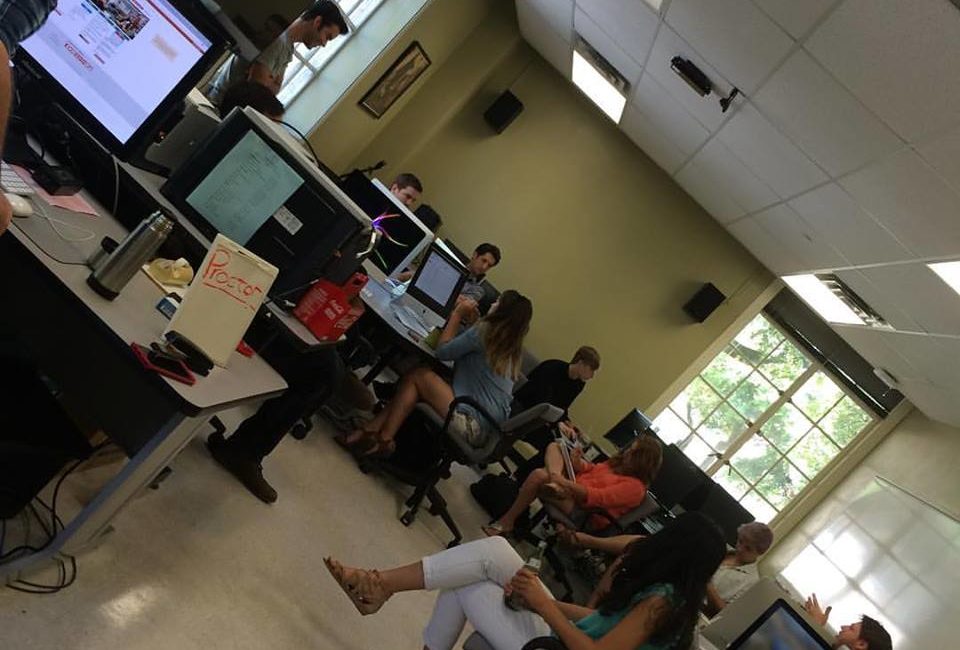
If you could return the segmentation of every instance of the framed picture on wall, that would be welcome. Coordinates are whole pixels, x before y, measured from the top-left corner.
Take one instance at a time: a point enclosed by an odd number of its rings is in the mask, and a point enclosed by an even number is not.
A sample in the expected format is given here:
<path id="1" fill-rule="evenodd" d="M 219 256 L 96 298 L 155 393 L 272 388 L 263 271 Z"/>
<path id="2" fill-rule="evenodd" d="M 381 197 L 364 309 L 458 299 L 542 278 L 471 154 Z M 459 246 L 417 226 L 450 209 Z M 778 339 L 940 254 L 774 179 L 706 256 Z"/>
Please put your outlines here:
<path id="1" fill-rule="evenodd" d="M 430 65 L 430 60 L 418 42 L 414 41 L 378 80 L 359 102 L 361 106 L 374 116 L 379 119 L 419 77 Z"/>

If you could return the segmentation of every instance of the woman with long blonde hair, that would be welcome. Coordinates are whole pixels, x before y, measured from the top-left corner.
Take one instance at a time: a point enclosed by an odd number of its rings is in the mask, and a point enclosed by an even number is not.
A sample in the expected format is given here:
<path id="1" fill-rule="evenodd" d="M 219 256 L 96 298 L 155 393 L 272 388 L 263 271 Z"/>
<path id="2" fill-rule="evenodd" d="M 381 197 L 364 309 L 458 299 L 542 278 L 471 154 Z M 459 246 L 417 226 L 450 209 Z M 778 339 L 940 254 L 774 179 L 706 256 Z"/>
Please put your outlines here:
<path id="1" fill-rule="evenodd" d="M 342 441 L 360 454 L 387 456 L 395 450 L 394 439 L 399 428 L 418 402 L 427 402 L 438 414 L 446 415 L 455 397 L 472 396 L 499 424 L 508 418 L 514 382 L 519 373 L 523 341 L 529 329 L 533 309 L 529 299 L 510 289 L 503 293 L 486 316 L 474 326 L 459 334 L 463 319 L 476 310 L 476 303 L 469 299 L 461 299 L 442 331 L 436 353 L 438 360 L 455 362 L 452 386 L 429 368 L 418 368 L 408 373 L 401 379 L 395 396 L 380 413 L 361 430 L 354 431 Z M 450 424 L 449 431 L 476 447 L 483 447 L 493 431 L 493 426 L 473 408 L 467 405 L 459 405 Z"/>

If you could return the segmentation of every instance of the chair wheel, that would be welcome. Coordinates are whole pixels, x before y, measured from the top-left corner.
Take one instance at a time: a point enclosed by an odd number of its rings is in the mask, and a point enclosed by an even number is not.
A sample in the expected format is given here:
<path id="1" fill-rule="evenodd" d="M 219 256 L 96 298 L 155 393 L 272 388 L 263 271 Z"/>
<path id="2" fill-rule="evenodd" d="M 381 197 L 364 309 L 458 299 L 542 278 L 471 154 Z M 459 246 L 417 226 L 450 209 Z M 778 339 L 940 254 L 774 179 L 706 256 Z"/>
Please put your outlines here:
<path id="1" fill-rule="evenodd" d="M 302 423 L 298 423 L 292 427 L 289 433 L 294 438 L 298 440 L 304 440 L 309 430 L 309 428 Z"/>
<path id="2" fill-rule="evenodd" d="M 401 523 L 405 526 L 409 527 L 413 523 L 415 519 L 415 514 L 407 510 L 400 518 Z"/>

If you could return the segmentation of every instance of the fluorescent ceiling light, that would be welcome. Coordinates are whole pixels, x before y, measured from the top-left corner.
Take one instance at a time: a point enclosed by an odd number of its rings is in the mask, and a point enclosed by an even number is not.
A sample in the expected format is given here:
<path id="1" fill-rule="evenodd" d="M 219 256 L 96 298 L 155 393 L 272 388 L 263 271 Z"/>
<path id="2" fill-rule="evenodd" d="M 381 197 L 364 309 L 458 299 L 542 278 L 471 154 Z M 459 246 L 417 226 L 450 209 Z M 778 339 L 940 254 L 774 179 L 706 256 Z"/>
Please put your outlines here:
<path id="1" fill-rule="evenodd" d="M 827 322 L 834 323 L 864 325 L 865 323 L 854 311 L 820 281 L 814 274 L 784 276 L 782 279 Z"/>
<path id="2" fill-rule="evenodd" d="M 626 96 L 583 56 L 577 51 L 573 50 L 572 81 L 607 115 L 614 121 L 619 123 L 626 104 Z"/>
<path id="3" fill-rule="evenodd" d="M 957 293 L 960 294 L 960 261 L 936 263 L 928 264 L 928 267 L 934 272 Z"/>

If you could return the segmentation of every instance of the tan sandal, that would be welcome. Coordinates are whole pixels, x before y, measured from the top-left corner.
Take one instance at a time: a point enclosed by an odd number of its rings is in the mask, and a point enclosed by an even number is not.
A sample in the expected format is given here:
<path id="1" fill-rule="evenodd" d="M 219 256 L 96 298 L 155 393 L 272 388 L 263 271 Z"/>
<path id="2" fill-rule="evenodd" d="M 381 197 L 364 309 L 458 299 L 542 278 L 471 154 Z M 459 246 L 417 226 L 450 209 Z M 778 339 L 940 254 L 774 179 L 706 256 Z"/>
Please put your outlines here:
<path id="1" fill-rule="evenodd" d="M 324 563 L 332 577 L 336 580 L 343 591 L 362 615 L 368 615 L 376 613 L 389 598 L 391 594 L 385 589 L 380 573 L 375 570 L 350 569 L 352 575 L 347 575 L 347 568 L 332 558 L 324 558 Z"/>

